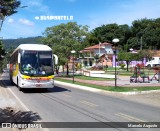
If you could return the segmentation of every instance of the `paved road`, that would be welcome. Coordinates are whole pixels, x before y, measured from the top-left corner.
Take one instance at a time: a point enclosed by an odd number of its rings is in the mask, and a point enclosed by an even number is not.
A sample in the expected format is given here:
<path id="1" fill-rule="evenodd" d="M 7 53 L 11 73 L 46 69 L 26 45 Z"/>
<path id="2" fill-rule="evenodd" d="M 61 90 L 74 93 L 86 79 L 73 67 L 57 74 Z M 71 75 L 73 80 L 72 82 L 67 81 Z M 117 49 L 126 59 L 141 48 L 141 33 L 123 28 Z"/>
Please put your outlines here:
<path id="1" fill-rule="evenodd" d="M 20 93 L 15 86 L 11 85 L 8 79 L 8 74 L 4 74 L 2 78 L 7 88 L 2 85 L 1 89 L 4 88 L 10 91 L 9 95 L 13 104 L 9 105 L 19 110 L 21 109 L 18 118 L 23 115 L 21 114 L 27 113 L 26 117 L 22 120 L 30 119 L 30 121 L 56 122 L 156 122 L 160 121 L 160 107 L 152 106 L 147 104 L 134 101 L 127 100 L 127 98 L 119 97 L 112 95 L 95 93 L 68 87 L 64 85 L 56 85 L 55 89 L 50 89 L 46 92 L 41 90 L 26 90 Z M 84 130 L 89 131 L 87 130 L 105 131 L 106 129 L 94 128 L 96 129 L 75 129 L 71 128 L 67 129 L 49 129 L 47 130 L 70 131 L 79 131 Z M 120 128 L 106 128 L 109 130 L 125 130 Z M 128 128 L 127 130 L 134 130 L 133 128 Z M 2 107 L 6 106 L 4 101 Z M 140 129 L 136 129 L 137 130 L 147 130 L 145 129 Z M 153 130 L 158 130 L 157 128 Z M 8 97 L 7 100 L 8 102 Z"/>

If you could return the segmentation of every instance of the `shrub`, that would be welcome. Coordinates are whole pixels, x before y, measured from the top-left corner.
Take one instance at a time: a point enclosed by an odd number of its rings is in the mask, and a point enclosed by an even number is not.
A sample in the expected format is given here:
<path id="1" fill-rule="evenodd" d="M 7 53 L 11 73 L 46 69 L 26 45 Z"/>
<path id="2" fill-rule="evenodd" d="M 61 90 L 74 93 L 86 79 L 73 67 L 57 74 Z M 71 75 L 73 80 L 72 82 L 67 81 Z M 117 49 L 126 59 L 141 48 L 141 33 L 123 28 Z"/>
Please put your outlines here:
<path id="1" fill-rule="evenodd" d="M 119 65 L 121 69 L 124 69 L 125 65 L 123 62 L 120 62 Z"/>
<path id="2" fill-rule="evenodd" d="M 98 65 L 91 67 L 91 70 L 103 70 L 103 66 L 98 66 L 100 65 L 96 66 Z"/>

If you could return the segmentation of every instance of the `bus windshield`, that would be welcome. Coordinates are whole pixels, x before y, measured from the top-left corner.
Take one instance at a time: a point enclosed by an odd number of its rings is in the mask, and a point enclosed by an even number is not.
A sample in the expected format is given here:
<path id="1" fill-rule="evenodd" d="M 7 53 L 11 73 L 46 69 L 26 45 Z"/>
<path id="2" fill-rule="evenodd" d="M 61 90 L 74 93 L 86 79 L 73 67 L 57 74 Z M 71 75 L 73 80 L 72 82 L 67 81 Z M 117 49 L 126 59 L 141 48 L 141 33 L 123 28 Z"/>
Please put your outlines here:
<path id="1" fill-rule="evenodd" d="M 21 67 L 20 69 L 22 74 L 24 74 L 34 76 L 42 76 L 53 75 L 53 68 L 52 55 L 52 51 L 30 51 L 26 50 L 28 51 L 21 51 L 21 62 L 20 67 Z"/>

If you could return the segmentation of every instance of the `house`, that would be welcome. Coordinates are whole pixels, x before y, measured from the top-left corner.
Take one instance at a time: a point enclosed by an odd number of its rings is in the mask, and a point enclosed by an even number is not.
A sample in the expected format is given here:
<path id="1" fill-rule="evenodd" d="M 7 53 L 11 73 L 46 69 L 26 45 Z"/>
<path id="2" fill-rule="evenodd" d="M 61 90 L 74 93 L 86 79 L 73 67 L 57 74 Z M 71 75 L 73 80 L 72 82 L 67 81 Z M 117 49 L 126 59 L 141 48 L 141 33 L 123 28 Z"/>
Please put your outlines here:
<path id="1" fill-rule="evenodd" d="M 82 66 L 88 66 L 86 67 L 96 66 L 94 65 L 99 64 L 103 66 L 113 66 L 113 59 L 115 58 L 114 55 L 114 47 L 112 47 L 112 44 L 105 42 L 104 43 L 100 43 L 96 45 L 88 47 L 80 51 L 80 54 L 79 59 L 81 60 Z"/>
<path id="2" fill-rule="evenodd" d="M 94 65 L 107 66 L 105 65 L 112 67 L 114 67 L 115 65 L 115 57 L 114 52 L 115 50 L 114 45 L 113 47 L 111 43 L 103 42 L 105 43 L 100 43 L 96 45 L 88 47 L 80 51 L 79 59 L 82 64 L 82 66 L 89 67 L 96 66 Z M 145 64 L 146 63 L 146 59 L 145 57 L 143 61 L 132 61 L 130 62 L 130 66 L 133 67 L 137 65 L 138 64 L 143 64 L 141 63 Z M 151 50 L 153 51 L 149 51 L 153 53 L 153 57 L 154 56 L 160 57 L 160 51 L 155 51 Z M 131 53 L 138 53 L 138 51 L 134 50 L 132 50 Z M 115 66 L 119 66 L 119 61 L 117 61 Z M 118 47 L 116 50 L 116 54 L 118 54 Z M 126 61 L 122 61 L 125 63 L 126 65 Z"/>

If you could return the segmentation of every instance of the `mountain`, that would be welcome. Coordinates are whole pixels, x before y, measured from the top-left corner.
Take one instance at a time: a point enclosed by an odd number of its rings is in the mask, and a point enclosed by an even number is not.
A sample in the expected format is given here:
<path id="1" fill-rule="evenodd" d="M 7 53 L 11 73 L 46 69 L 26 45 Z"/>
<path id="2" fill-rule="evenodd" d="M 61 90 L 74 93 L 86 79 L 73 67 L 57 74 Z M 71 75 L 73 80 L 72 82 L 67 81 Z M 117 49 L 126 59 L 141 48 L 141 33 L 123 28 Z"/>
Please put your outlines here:
<path id="1" fill-rule="evenodd" d="M 30 37 L 26 38 L 12 39 L 4 39 L 2 40 L 4 45 L 5 50 L 7 50 L 11 48 L 15 48 L 21 44 L 42 44 L 41 40 L 42 36 L 38 36 L 36 37 Z"/>

